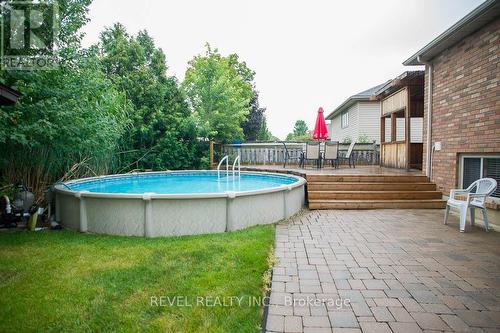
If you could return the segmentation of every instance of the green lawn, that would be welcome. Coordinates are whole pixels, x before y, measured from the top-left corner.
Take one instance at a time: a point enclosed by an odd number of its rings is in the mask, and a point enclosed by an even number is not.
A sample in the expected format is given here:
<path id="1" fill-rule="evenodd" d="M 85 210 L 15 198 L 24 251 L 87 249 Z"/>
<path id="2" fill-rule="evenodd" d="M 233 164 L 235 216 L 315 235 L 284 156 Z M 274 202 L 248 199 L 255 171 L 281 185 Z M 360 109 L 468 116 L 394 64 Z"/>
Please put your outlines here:
<path id="1" fill-rule="evenodd" d="M 0 332 L 68 331 L 131 332 L 258 332 L 261 321 L 261 306 L 248 306 L 248 301 L 242 301 L 242 306 L 209 306 L 210 297 L 217 297 L 221 300 L 229 300 L 230 295 L 247 298 L 263 296 L 263 274 L 268 270 L 268 258 L 274 238 L 274 226 L 258 226 L 241 231 L 212 235 L 151 239 L 81 234 L 69 231 L 19 232 L 0 232 Z M 174 300 L 182 302 L 183 298 L 174 299 L 174 295 L 186 297 L 190 306 L 169 306 L 166 302 Z M 163 297 L 165 306 L 151 306 L 151 296 Z M 196 296 L 202 297 L 203 303 L 196 304 Z"/>

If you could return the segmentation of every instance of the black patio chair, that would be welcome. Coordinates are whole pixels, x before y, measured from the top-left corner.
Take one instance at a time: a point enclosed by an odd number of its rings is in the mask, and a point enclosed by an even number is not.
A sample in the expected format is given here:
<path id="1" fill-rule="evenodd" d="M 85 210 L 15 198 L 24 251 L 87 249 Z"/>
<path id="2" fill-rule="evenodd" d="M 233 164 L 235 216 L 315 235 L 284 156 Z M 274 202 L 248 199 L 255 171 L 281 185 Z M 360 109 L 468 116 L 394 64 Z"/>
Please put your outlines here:
<path id="1" fill-rule="evenodd" d="M 282 141 L 281 143 L 283 144 L 284 148 L 284 164 L 283 168 L 286 168 L 287 163 L 290 161 L 298 161 L 299 167 L 302 167 L 304 154 L 303 151 L 298 152 L 296 155 L 291 154 L 291 152 L 289 148 L 287 147 L 286 142 Z"/>

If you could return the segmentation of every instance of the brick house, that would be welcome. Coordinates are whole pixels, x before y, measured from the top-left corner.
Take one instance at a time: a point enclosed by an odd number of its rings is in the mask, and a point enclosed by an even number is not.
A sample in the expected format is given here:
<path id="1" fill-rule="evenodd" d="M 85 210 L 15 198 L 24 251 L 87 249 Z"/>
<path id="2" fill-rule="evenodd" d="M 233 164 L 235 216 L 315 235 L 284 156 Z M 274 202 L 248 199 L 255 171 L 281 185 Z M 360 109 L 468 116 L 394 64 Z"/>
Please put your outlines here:
<path id="1" fill-rule="evenodd" d="M 405 61 L 404 65 L 425 65 L 424 117 L 423 136 L 423 170 L 446 196 L 452 188 L 466 187 L 475 180 L 482 177 L 495 178 L 500 185 L 500 27 L 500 1 L 488 0 L 474 10 Z M 500 200 L 500 189 L 496 190 L 492 206 L 498 207 Z"/>

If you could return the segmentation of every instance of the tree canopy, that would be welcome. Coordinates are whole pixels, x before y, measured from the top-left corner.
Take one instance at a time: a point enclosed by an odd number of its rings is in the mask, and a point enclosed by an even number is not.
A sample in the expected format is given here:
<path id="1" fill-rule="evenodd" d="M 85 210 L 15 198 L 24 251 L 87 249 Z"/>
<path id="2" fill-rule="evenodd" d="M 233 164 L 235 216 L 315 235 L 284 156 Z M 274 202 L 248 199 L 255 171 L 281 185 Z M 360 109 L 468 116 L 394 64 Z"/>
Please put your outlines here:
<path id="1" fill-rule="evenodd" d="M 101 32 L 101 40 L 98 46 L 101 59 L 106 75 L 120 90 L 124 91 L 133 108 L 131 114 L 132 128 L 123 139 L 122 143 L 129 153 L 123 156 L 124 163 L 135 163 L 136 168 L 157 169 L 169 168 L 174 169 L 190 167 L 198 162 L 193 162 L 195 152 L 197 148 L 196 131 L 187 103 L 175 77 L 167 75 L 166 57 L 162 50 L 156 47 L 153 40 L 146 31 L 141 31 L 135 36 L 128 35 L 122 24 L 117 24 Z"/>
<path id="2" fill-rule="evenodd" d="M 308 128 L 307 123 L 303 120 L 297 120 L 294 125 L 293 132 L 288 134 L 286 138 L 287 141 L 306 141 L 311 139 L 311 133 L 309 129 Z"/>
<path id="3" fill-rule="evenodd" d="M 235 54 L 224 56 L 207 44 L 205 53 L 194 57 L 190 62 L 182 85 L 174 76 L 168 74 L 167 58 L 145 29 L 132 36 L 119 22 L 103 30 L 97 44 L 85 49 L 81 46 L 82 28 L 88 21 L 88 7 L 91 0 L 58 0 L 61 25 L 58 50 L 59 67 L 53 70 L 0 71 L 1 82 L 22 92 L 17 105 L 0 107 L 0 184 L 24 183 L 40 196 L 45 187 L 56 180 L 135 170 L 195 169 L 208 166 L 208 139 L 223 143 L 241 139 L 252 140 L 268 140 L 272 138 L 265 121 L 265 109 L 259 105 L 259 95 L 254 81 L 255 73 Z"/>
<path id="4" fill-rule="evenodd" d="M 205 54 L 196 56 L 189 63 L 189 67 L 186 72 L 185 79 L 182 85 L 196 120 L 201 136 L 223 143 L 243 138 L 243 130 L 240 125 L 245 121 L 250 109 L 250 103 L 253 93 L 252 87 L 248 80 L 253 79 L 253 72 L 248 71 L 245 64 L 239 63 L 235 56 L 223 57 L 217 49 L 213 49 L 207 43 Z"/>
<path id="5" fill-rule="evenodd" d="M 129 125 L 129 104 L 124 93 L 119 90 L 105 76 L 95 54 L 80 47 L 81 34 L 77 31 L 87 22 L 86 12 L 89 1 L 81 0 L 60 0 L 59 5 L 61 20 L 58 55 L 59 61 L 59 68 L 55 70 L 43 70 L 1 71 L 1 79 L 6 85 L 14 87 L 22 93 L 16 105 L 2 107 L 0 111 L 0 174 L 1 182 L 26 184 L 36 192 L 40 193 L 44 186 L 68 172 L 74 164 L 85 161 L 83 169 L 92 169 L 94 173 L 104 173 L 109 172 L 112 156 L 117 149 L 119 139 Z"/>

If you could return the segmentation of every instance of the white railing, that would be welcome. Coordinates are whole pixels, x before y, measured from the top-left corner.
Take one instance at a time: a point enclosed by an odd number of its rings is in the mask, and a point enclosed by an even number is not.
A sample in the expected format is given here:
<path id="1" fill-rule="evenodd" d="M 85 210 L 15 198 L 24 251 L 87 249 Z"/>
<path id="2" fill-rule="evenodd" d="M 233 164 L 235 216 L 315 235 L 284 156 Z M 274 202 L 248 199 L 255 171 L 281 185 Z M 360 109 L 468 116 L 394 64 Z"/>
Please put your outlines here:
<path id="1" fill-rule="evenodd" d="M 237 156 L 233 163 L 232 167 L 233 181 L 235 177 L 235 171 L 236 163 L 238 163 L 238 177 L 242 176 L 241 175 L 241 171 L 240 156 Z"/>
<path id="2" fill-rule="evenodd" d="M 217 170 L 218 180 L 220 180 L 220 167 L 223 162 L 226 161 L 226 179 L 229 175 L 229 156 L 227 155 L 222 158 L 217 167 Z"/>

